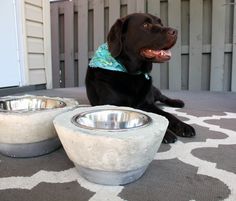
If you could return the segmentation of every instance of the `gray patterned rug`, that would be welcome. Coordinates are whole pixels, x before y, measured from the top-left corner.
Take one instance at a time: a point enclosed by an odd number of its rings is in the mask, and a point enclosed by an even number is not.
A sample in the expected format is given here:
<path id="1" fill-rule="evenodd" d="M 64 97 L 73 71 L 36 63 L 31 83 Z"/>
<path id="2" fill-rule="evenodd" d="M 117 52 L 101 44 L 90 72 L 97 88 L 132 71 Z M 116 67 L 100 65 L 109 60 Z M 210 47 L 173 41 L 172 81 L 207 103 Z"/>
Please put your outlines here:
<path id="1" fill-rule="evenodd" d="M 181 138 L 174 144 L 168 145 L 162 144 L 155 158 L 141 179 L 133 183 L 123 186 L 104 186 L 91 183 L 80 177 L 62 148 L 50 154 L 36 158 L 24 159 L 17 159 L 5 157 L 0 155 L 0 201 L 113 201 L 218 201 L 222 200 L 227 201 L 236 201 L 236 93 L 190 92 L 185 91 L 177 92 L 165 91 L 166 95 L 183 99 L 187 106 L 183 109 L 164 107 L 165 110 L 174 114 L 187 123 L 193 125 L 196 130 L 197 134 L 195 138 Z M 88 103 L 84 94 L 84 89 L 57 89 L 59 90 L 38 91 L 37 94 L 52 96 L 79 97 L 80 103 Z"/>

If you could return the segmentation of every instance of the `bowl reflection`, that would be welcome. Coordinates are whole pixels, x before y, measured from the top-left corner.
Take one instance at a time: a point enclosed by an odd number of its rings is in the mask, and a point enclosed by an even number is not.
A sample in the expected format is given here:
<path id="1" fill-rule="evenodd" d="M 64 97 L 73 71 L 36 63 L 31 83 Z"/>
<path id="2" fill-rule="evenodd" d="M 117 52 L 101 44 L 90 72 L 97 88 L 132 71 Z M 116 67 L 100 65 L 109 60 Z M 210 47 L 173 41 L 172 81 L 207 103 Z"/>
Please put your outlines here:
<path id="1" fill-rule="evenodd" d="M 73 124 L 79 127 L 90 129 L 106 130 L 113 131 L 122 131 L 124 130 L 138 128 L 146 126 L 151 123 L 151 118 L 145 114 L 138 112 L 130 110 L 125 110 L 113 109 L 115 110 L 107 109 L 100 109 L 102 110 L 91 111 L 78 114 L 74 116 L 73 115 L 72 122 Z"/>
<path id="2" fill-rule="evenodd" d="M 33 96 L 35 97 L 18 97 L 20 98 L 15 97 L 11 99 L 0 99 L 0 112 L 27 112 L 32 111 L 45 110 L 58 108 L 62 108 L 66 106 L 66 103 L 62 101 L 51 98 L 37 97 Z"/>

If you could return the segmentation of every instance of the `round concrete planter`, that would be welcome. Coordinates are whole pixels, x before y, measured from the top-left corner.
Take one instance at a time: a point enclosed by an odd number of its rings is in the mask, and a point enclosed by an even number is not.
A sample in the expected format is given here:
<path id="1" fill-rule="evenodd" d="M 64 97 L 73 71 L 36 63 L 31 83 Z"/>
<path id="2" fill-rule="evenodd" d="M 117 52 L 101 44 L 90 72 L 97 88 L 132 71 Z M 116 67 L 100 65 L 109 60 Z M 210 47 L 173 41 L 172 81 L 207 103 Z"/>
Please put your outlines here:
<path id="1" fill-rule="evenodd" d="M 32 157 L 41 155 L 49 153 L 61 146 L 60 140 L 59 140 L 53 125 L 53 120 L 57 115 L 61 113 L 69 110 L 78 105 L 78 102 L 72 99 L 60 98 L 54 98 L 42 96 L 37 96 L 25 95 L 23 96 L 10 96 L 4 97 L 0 99 L 0 153 L 7 156 L 14 157 Z"/>
<path id="2" fill-rule="evenodd" d="M 168 125 L 168 120 L 161 116 L 152 113 L 148 113 L 130 108 L 125 107 L 107 106 L 99 106 L 95 107 L 84 107 L 58 115 L 53 121 L 59 137 L 66 152 L 71 161 L 74 163 L 80 175 L 92 182 L 107 185 L 119 185 L 129 183 L 134 181 L 142 176 L 150 162 L 152 161 L 161 143 Z M 144 115 L 151 119 L 151 122 L 144 125 L 139 125 L 139 123 L 135 123 L 136 126 L 132 128 L 125 127 L 120 129 L 110 129 L 109 126 L 115 124 L 110 122 L 112 119 L 117 123 L 117 119 L 112 117 L 99 119 L 97 118 L 86 120 L 87 117 L 92 116 L 88 113 L 91 113 L 102 110 L 121 110 L 134 112 L 138 114 Z M 107 121 L 108 127 L 101 128 L 99 127 L 105 123 L 100 121 Z M 81 117 L 86 119 L 79 120 L 76 118 Z M 91 121 L 97 121 L 94 125 Z"/>

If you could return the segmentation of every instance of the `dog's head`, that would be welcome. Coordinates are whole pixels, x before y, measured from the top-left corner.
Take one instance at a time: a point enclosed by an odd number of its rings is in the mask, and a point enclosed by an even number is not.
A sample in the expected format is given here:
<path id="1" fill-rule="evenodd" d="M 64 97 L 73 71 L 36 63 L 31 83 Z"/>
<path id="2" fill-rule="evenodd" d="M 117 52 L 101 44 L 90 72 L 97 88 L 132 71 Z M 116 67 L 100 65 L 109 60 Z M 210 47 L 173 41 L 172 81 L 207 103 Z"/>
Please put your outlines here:
<path id="1" fill-rule="evenodd" d="M 157 17 L 150 14 L 135 13 L 122 18 L 118 19 L 113 26 L 112 26 L 107 38 L 109 50 L 112 56 L 116 58 L 121 55 L 129 57 L 133 57 L 140 61 L 148 61 L 160 63 L 167 61 L 171 58 L 171 53 L 169 49 L 176 43 L 177 37 L 177 30 L 172 28 L 163 26 L 161 19 Z"/>

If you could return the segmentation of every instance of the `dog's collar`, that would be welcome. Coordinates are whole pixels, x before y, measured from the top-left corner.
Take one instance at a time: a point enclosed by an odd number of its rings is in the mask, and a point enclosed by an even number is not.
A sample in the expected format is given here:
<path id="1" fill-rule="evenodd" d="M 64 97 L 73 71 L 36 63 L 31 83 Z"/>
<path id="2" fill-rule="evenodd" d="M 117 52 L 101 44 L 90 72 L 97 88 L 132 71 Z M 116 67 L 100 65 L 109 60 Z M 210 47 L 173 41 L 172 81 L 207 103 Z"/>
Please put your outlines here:
<path id="1" fill-rule="evenodd" d="M 103 43 L 105 44 L 100 45 L 96 51 L 93 57 L 89 63 L 89 67 L 96 68 L 100 68 L 113 71 L 117 71 L 121 72 L 128 73 L 125 67 L 120 63 L 110 54 L 107 43 Z M 137 75 L 142 74 L 144 74 L 145 78 L 149 80 L 150 78 L 150 76 L 146 73 L 138 72 Z"/>

